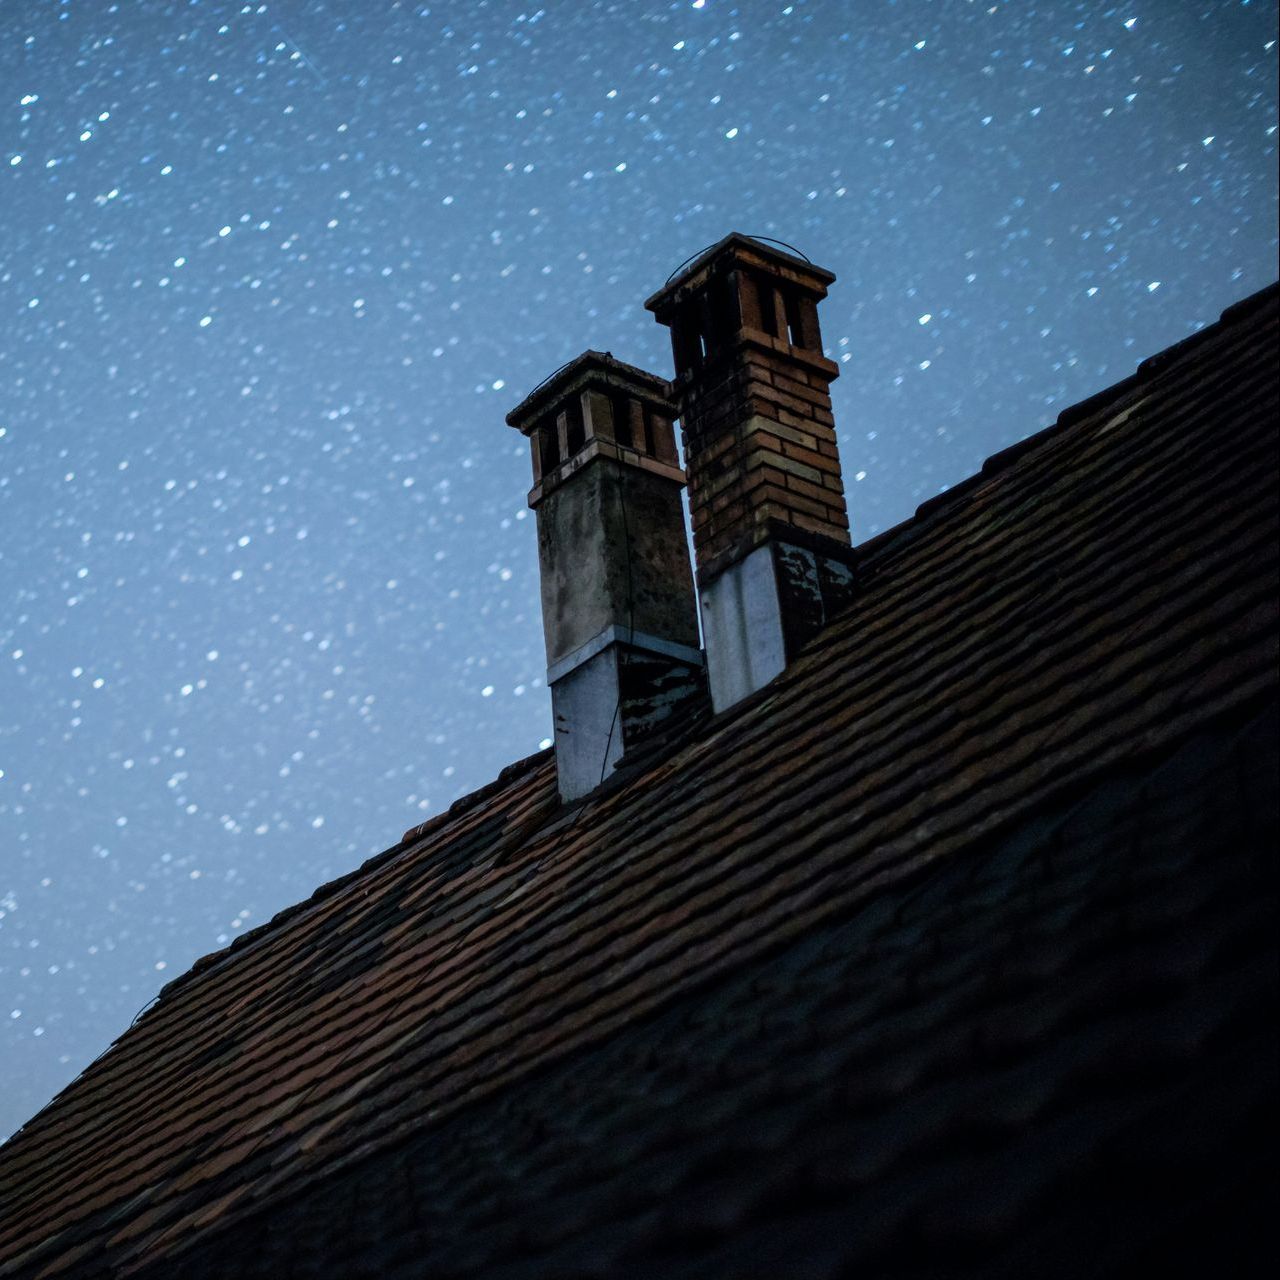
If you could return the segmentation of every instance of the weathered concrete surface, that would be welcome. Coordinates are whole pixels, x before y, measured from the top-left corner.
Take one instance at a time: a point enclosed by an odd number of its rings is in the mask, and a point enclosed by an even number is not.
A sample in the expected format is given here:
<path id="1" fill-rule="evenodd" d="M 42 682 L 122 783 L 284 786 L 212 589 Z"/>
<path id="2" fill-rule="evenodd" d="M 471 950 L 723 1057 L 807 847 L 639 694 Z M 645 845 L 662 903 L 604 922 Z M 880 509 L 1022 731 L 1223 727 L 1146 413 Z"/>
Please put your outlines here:
<path id="1" fill-rule="evenodd" d="M 617 722 L 620 701 L 617 646 L 610 646 L 551 685 L 557 774 L 561 799 L 571 801 L 589 793 L 615 768 L 624 751 L 624 739 Z"/>
<path id="2" fill-rule="evenodd" d="M 537 509 L 542 608 L 548 667 L 553 666 L 611 625 L 621 626 L 695 649 L 699 643 L 694 587 L 685 538 L 679 484 L 602 456 L 545 497 Z"/>
<path id="3" fill-rule="evenodd" d="M 551 685 L 558 783 L 561 798 L 568 802 L 591 792 L 617 767 L 624 754 L 659 727 L 691 698 L 706 689 L 700 661 L 685 662 L 616 642 L 582 662 Z"/>
<path id="4" fill-rule="evenodd" d="M 508 423 L 530 438 L 535 482 L 529 498 L 537 520 L 543 620 L 561 796 L 568 801 L 592 791 L 615 768 L 625 752 L 664 721 L 688 698 L 705 694 L 695 591 L 688 553 L 681 493 L 685 479 L 675 447 L 672 406 L 665 381 L 603 353 L 588 351 L 556 372 L 508 415 Z"/>

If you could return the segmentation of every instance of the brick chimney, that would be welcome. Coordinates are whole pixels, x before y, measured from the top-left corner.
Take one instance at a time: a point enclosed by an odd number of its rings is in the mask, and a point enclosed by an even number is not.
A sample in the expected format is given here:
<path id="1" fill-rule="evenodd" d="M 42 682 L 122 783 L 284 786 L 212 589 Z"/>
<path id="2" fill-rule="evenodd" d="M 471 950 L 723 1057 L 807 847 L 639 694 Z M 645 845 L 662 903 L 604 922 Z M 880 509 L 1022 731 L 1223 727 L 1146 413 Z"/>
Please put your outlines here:
<path id="1" fill-rule="evenodd" d="M 719 712 L 770 681 L 852 596 L 852 565 L 845 500 L 828 386 L 838 375 L 837 365 L 823 356 L 817 309 L 835 275 L 797 256 L 735 232 L 688 263 L 645 305 L 671 333 L 677 375 L 671 387 L 681 418 L 709 680 L 714 707 Z"/>
<path id="2" fill-rule="evenodd" d="M 598 352 L 588 351 L 553 374 L 506 417 L 531 442 L 534 480 L 528 503 L 536 513 L 541 577 L 541 596 L 559 786 L 563 800 L 574 800 L 597 787 L 634 745 L 671 715 L 687 698 L 705 690 L 694 587 L 689 563 L 681 494 L 686 479 L 676 452 L 673 427 L 675 412 L 665 380 Z"/>

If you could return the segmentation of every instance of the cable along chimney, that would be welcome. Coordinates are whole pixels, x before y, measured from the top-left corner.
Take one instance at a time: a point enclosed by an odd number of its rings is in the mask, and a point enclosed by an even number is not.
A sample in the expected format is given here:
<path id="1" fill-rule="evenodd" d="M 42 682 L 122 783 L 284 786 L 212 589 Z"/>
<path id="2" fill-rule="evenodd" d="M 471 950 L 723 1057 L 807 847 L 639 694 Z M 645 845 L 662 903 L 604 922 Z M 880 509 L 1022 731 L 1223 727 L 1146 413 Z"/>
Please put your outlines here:
<path id="1" fill-rule="evenodd" d="M 686 477 L 678 462 L 673 429 L 674 409 L 665 380 L 599 352 L 588 351 L 553 374 L 507 416 L 507 422 L 531 440 L 534 484 L 527 500 L 536 514 L 543 618 L 560 794 L 567 802 L 591 792 L 617 767 L 623 756 L 694 694 L 705 693 L 693 580 L 690 569 L 681 496 Z"/>
<path id="2" fill-rule="evenodd" d="M 644 304 L 671 332 L 676 374 L 672 387 L 682 427 L 708 675 L 714 708 L 720 712 L 772 680 L 831 616 L 850 602 L 853 583 L 846 507 L 828 385 L 838 376 L 838 366 L 823 356 L 817 309 L 835 275 L 797 256 L 735 232 L 694 258 Z"/>

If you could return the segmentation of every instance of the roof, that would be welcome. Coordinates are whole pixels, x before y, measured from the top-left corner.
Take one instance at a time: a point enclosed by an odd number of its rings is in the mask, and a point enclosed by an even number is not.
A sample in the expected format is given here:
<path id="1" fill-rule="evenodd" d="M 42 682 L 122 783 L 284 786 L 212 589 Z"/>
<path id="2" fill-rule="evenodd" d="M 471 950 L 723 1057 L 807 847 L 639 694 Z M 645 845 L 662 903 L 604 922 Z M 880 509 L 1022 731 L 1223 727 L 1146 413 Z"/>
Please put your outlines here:
<path id="1" fill-rule="evenodd" d="M 193 967 L 103 1056 L 0 1150 L 0 1276 L 211 1275 L 839 1275 L 856 1265 L 920 1276 L 965 1265 L 986 1274 L 1071 1273 L 1084 1246 L 1118 1266 L 1142 1250 L 1177 1260 L 1249 1219 L 1274 1127 L 1277 562 L 1275 341 L 1279 290 L 1268 289 L 1013 451 L 857 552 L 858 598 L 775 682 L 723 716 L 701 719 L 577 806 L 560 806 L 550 751 L 521 762 L 354 873 Z"/>

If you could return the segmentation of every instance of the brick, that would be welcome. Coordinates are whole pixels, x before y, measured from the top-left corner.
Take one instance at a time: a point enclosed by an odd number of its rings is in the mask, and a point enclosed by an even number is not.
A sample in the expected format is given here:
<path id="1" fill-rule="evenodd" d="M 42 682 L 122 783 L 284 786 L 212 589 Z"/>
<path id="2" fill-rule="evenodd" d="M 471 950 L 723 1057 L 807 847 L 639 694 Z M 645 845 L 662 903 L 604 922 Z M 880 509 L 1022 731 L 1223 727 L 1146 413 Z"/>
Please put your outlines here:
<path id="1" fill-rule="evenodd" d="M 836 521 L 829 519 L 816 519 L 804 513 L 796 512 L 791 520 L 797 527 L 828 536 L 846 544 L 849 542 L 846 528 Z"/>
<path id="2" fill-rule="evenodd" d="M 770 418 L 794 429 L 805 431 L 815 424 L 807 417 L 790 409 L 784 408 L 780 404 L 766 400 L 757 401 L 757 406 L 762 416 Z"/>
<path id="3" fill-rule="evenodd" d="M 748 402 L 746 416 L 764 418 L 782 422 L 795 429 L 804 431 L 808 429 L 810 421 L 807 417 L 784 407 L 777 400 L 763 396 L 755 396 Z"/>
<path id="4" fill-rule="evenodd" d="M 736 431 L 726 431 L 720 437 L 709 443 L 703 445 L 699 453 L 701 465 L 697 470 L 704 470 L 712 467 L 719 463 L 733 449 L 737 442 Z"/>
<path id="5" fill-rule="evenodd" d="M 738 541 L 739 534 L 722 533 L 713 538 L 709 538 L 700 546 L 695 547 L 700 553 L 700 557 L 704 562 L 712 559 L 732 549 Z"/>
<path id="6" fill-rule="evenodd" d="M 742 367 L 776 373 L 784 373 L 792 366 L 785 347 L 778 349 L 760 350 L 748 348 L 742 354 Z"/>
<path id="7" fill-rule="evenodd" d="M 757 377 L 753 377 L 744 384 L 743 390 L 746 399 L 772 398 L 775 389 L 771 381 Z"/>
<path id="8" fill-rule="evenodd" d="M 793 513 L 806 515 L 814 519 L 825 520 L 829 519 L 828 509 L 824 503 L 811 501 L 798 494 L 792 493 L 789 498 L 788 506 Z"/>
<path id="9" fill-rule="evenodd" d="M 705 435 L 714 430 L 715 425 L 727 418 L 732 418 L 742 409 L 749 394 L 750 384 L 744 384 L 725 396 L 703 406 L 691 407 L 690 414 L 697 422 L 699 435 Z"/>
<path id="10" fill-rule="evenodd" d="M 700 492 L 699 497 L 708 500 L 713 500 L 717 495 L 742 484 L 746 478 L 748 466 L 740 464 L 726 470 L 714 479 Z"/>
<path id="11" fill-rule="evenodd" d="M 829 461 L 821 458 L 819 454 L 805 449 L 781 438 L 771 430 L 761 428 L 750 435 L 750 444 L 752 448 L 763 446 L 782 457 L 790 457 L 795 456 L 797 460 L 813 465 L 808 459 L 799 455 L 808 454 L 813 458 L 820 458 L 823 466 L 830 466 Z M 785 430 L 785 424 L 775 424 Z M 797 451 L 793 456 L 792 450 Z"/>
<path id="12" fill-rule="evenodd" d="M 716 497 L 711 503 L 709 508 L 713 516 L 718 516 L 736 504 L 741 505 L 744 501 L 744 495 L 746 491 L 744 487 L 738 487 Z"/>
<path id="13" fill-rule="evenodd" d="M 699 385 L 696 398 L 691 398 L 694 404 L 713 404 L 733 394 L 735 382 L 742 376 L 739 370 L 730 366 Z"/>
<path id="14" fill-rule="evenodd" d="M 829 409 L 830 405 L 830 396 L 826 390 L 816 390 L 805 383 L 798 382 L 794 378 L 776 374 L 774 378 L 774 385 L 785 392 L 812 405 Z"/>
<path id="15" fill-rule="evenodd" d="M 825 485 L 812 483 L 795 476 L 787 476 L 787 487 L 789 491 L 802 495 L 816 503 L 824 507 L 832 505 L 833 491 Z"/>
<path id="16" fill-rule="evenodd" d="M 793 511 L 783 503 L 769 502 L 753 509 L 753 515 L 759 524 L 764 524 L 771 520 L 786 523 L 792 523 Z"/>
<path id="17" fill-rule="evenodd" d="M 798 461 L 764 450 L 753 450 L 744 460 L 748 471 L 760 466 L 766 466 L 814 482 L 818 482 L 822 473 L 816 469 Z"/>
<path id="18" fill-rule="evenodd" d="M 742 443 L 744 453 L 759 449 L 767 449 L 783 457 L 786 441 L 773 429 L 777 424 L 766 417 L 753 421 L 752 428 L 743 432 Z"/>
<path id="19" fill-rule="evenodd" d="M 718 510 L 713 508 L 710 525 L 712 531 L 717 531 L 743 523 L 748 513 L 748 504 L 741 495 L 734 495 Z"/>
<path id="20" fill-rule="evenodd" d="M 787 474 L 780 469 L 767 465 L 762 465 L 752 469 L 743 483 L 742 492 L 750 493 L 763 485 L 773 485 L 781 492 L 785 492 L 787 488 Z"/>
<path id="21" fill-rule="evenodd" d="M 783 440 L 810 449 L 816 449 L 819 438 L 809 430 L 782 423 L 775 419 L 768 419 L 768 426 L 757 428 Z M 752 429 L 753 425 L 748 421 L 747 428 Z M 806 428 L 813 425 L 806 422 Z"/>
<path id="22" fill-rule="evenodd" d="M 763 387 L 759 384 L 753 384 L 753 399 L 775 404 L 802 419 L 810 419 L 812 415 L 812 406 L 810 402 L 775 386 Z"/>
<path id="23" fill-rule="evenodd" d="M 746 493 L 753 512 L 758 511 L 761 506 L 768 503 L 775 503 L 785 506 L 789 500 L 790 496 L 785 486 L 785 477 L 761 477 L 759 482 L 751 487 Z"/>
<path id="24" fill-rule="evenodd" d="M 821 472 L 829 472 L 832 468 L 833 459 L 820 452 L 788 441 L 783 443 L 783 451 L 787 457 L 803 462 Z"/>
<path id="25" fill-rule="evenodd" d="M 802 492 L 796 485 L 805 485 L 803 481 L 795 481 L 795 477 L 781 477 L 774 475 L 764 476 L 747 489 L 747 497 L 752 513 L 757 512 L 762 505 L 773 503 L 790 509 L 803 511 L 816 518 L 824 518 L 830 502 L 830 494 L 819 488 L 807 485 L 811 492 Z"/>
<path id="26" fill-rule="evenodd" d="M 788 492 L 787 506 L 792 513 L 802 513 L 814 519 L 823 520 L 828 520 L 828 509 L 825 503 L 820 501 L 813 501 L 795 492 Z"/>

